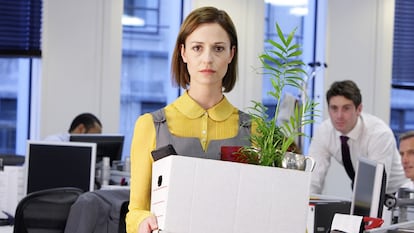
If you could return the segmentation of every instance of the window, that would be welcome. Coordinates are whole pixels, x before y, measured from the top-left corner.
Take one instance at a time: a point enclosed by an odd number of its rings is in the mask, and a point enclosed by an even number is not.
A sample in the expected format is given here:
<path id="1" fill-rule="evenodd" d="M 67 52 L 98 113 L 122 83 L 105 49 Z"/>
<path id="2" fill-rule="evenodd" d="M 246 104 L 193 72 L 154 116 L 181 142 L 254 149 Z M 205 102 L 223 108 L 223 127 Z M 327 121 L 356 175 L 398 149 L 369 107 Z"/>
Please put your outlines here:
<path id="1" fill-rule="evenodd" d="M 124 0 L 123 38 L 122 59 L 121 98 L 120 132 L 125 135 L 125 141 L 123 153 L 125 157 L 128 155 L 133 134 L 134 125 L 137 117 L 145 113 L 150 112 L 163 107 L 178 96 L 178 90 L 171 87 L 170 74 L 170 58 L 181 21 L 182 4 L 180 0 L 158 0 L 154 1 Z M 134 21 L 140 23 L 136 24 L 128 22 L 125 17 Z"/>
<path id="2" fill-rule="evenodd" d="M 414 130 L 414 101 L 412 97 L 414 94 L 414 76 L 412 75 L 414 71 L 414 56 L 413 58 L 414 50 L 414 16 L 412 13 L 414 10 L 414 2 L 410 0 L 395 0 L 394 37 L 393 56 L 392 79 L 391 102 L 391 110 L 390 125 L 396 136 L 408 130 Z"/>
<path id="3" fill-rule="evenodd" d="M 141 0 L 125 0 L 124 4 L 123 27 L 124 37 L 133 37 L 134 35 L 141 34 L 156 35 L 160 33 L 160 29 L 162 26 L 160 23 L 160 0 L 149 0 L 145 1 Z"/>
<path id="4" fill-rule="evenodd" d="M 269 39 L 275 40 L 277 38 L 275 26 L 277 22 L 284 32 L 289 32 L 296 28 L 295 42 L 301 45 L 303 49 L 303 53 L 301 58 L 304 63 L 309 65 L 306 70 L 308 71 L 309 79 L 307 85 L 308 86 L 307 93 L 309 97 L 313 96 L 314 91 L 312 82 L 317 73 L 324 66 L 314 67 L 315 61 L 315 35 L 316 31 L 315 24 L 317 16 L 314 14 L 316 1 L 311 0 L 297 1 L 280 1 L 266 0 L 265 11 L 265 37 L 265 51 L 269 45 L 266 41 Z M 271 90 L 272 86 L 269 77 L 265 75 L 263 78 L 263 86 L 262 93 L 264 105 L 268 108 L 268 113 L 271 117 L 274 113 L 277 103 L 273 102 L 273 98 L 268 97 L 267 92 Z M 308 146 L 310 142 L 310 138 L 303 138 L 297 141 L 298 145 L 302 148 L 302 152 L 306 154 Z M 290 91 L 287 87 L 287 93 L 295 97 L 299 100 L 304 93 L 298 93 L 298 89 L 292 88 Z M 312 126 L 308 125 L 304 130 L 307 135 L 312 135 Z"/>
<path id="5" fill-rule="evenodd" d="M 25 142 L 28 137 L 29 127 L 29 100 L 31 73 L 33 65 L 41 54 L 40 48 L 42 0 L 21 0 L 9 1 L 1 0 L 0 9 L 0 48 L 0 153 L 8 153 L 12 154 L 17 153 L 23 154 L 25 150 Z"/>
<path id="6" fill-rule="evenodd" d="M 29 58 L 0 58 L 0 153 L 10 154 L 19 153 L 23 153 L 25 148 L 23 143 L 28 137 L 28 111 L 29 101 L 28 97 L 29 89 L 30 72 L 29 71 L 31 66 Z"/>
<path id="7" fill-rule="evenodd" d="M 270 39 L 275 40 L 277 37 L 275 25 L 277 22 L 281 27 L 284 32 L 289 32 L 295 28 L 297 28 L 295 38 L 296 42 L 294 43 L 302 44 L 303 38 L 303 15 L 299 15 L 289 14 L 289 9 L 293 6 L 283 6 L 271 3 L 267 3 L 265 7 L 265 33 L 264 37 L 265 41 L 265 46 L 264 50 L 268 50 L 271 45 L 266 41 Z M 271 90 L 272 86 L 270 82 L 270 76 L 264 76 L 262 94 L 263 98 L 263 102 L 268 109 L 268 113 L 271 117 L 274 113 L 277 103 L 272 102 L 274 98 L 268 98 L 270 97 L 266 94 Z M 299 97 L 300 93 L 297 93 L 295 88 L 295 92 L 290 94 Z"/>

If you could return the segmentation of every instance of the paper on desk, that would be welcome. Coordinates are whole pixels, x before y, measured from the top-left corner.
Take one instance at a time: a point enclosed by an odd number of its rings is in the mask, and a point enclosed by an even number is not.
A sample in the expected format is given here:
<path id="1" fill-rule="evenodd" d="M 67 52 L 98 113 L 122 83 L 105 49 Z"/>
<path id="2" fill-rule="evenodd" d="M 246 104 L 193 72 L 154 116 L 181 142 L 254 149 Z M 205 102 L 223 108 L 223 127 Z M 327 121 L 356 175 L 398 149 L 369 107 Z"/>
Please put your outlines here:
<path id="1" fill-rule="evenodd" d="M 0 172 L 0 218 L 7 218 L 7 216 L 1 211 L 5 211 L 10 214 L 14 216 L 17 205 L 20 200 L 23 196 L 23 167 L 19 166 L 4 166 L 4 170 Z"/>
<path id="2" fill-rule="evenodd" d="M 338 230 L 341 232 L 352 233 L 359 233 L 360 231 L 361 226 L 363 218 L 362 216 L 351 215 L 343 214 L 336 213 L 332 221 L 331 227 L 331 231 Z"/>

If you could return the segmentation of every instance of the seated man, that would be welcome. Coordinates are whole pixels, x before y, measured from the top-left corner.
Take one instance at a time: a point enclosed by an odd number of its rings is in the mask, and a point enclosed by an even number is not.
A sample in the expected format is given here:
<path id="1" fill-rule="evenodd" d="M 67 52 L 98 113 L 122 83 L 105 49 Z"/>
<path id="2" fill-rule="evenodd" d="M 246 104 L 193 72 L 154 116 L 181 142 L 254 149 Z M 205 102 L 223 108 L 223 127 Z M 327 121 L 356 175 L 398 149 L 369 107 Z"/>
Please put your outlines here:
<path id="1" fill-rule="evenodd" d="M 414 131 L 409 131 L 404 133 L 399 136 L 399 151 L 401 158 L 402 167 L 404 171 L 405 175 L 409 180 L 403 185 L 399 191 L 395 196 L 399 198 L 407 198 L 412 199 L 412 190 L 414 190 Z M 414 219 L 413 212 L 413 204 L 409 202 L 400 202 L 403 203 L 407 203 L 397 207 L 393 202 L 388 202 L 393 204 L 391 207 L 396 208 L 397 212 L 394 212 L 394 216 L 398 215 L 398 219 L 396 216 L 394 219 L 394 223 L 406 222 L 405 221 Z"/>
<path id="2" fill-rule="evenodd" d="M 414 189 L 414 131 L 410 131 L 400 135 L 399 140 L 399 150 L 401 157 L 402 164 L 404 171 L 406 177 L 410 179 L 411 180 L 402 186 L 410 189 Z"/>
<path id="3" fill-rule="evenodd" d="M 43 140 L 48 141 L 63 141 L 61 142 L 69 141 L 70 135 L 71 134 L 88 134 L 86 133 L 94 134 L 98 134 L 102 133 L 102 125 L 99 119 L 94 115 L 90 113 L 82 113 L 74 118 L 71 124 L 67 133 L 57 134 L 48 136 Z"/>

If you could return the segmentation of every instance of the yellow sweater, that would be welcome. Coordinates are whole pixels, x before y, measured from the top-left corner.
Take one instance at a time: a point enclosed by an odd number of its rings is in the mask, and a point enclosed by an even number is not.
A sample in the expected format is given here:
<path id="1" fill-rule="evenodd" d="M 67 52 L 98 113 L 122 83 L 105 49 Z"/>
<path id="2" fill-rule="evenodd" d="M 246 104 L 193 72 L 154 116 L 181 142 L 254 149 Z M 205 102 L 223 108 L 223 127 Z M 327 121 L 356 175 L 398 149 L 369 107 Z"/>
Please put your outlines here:
<path id="1" fill-rule="evenodd" d="M 206 150 L 210 141 L 231 138 L 237 136 L 239 125 L 239 118 L 238 109 L 231 105 L 225 97 L 217 105 L 207 110 L 200 107 L 186 92 L 171 104 L 165 107 L 165 115 L 170 132 L 175 136 L 199 138 L 203 149 Z M 156 148 L 156 134 L 153 119 L 151 114 L 144 114 L 138 118 L 135 125 L 131 148 L 131 165 L 130 196 L 129 211 L 126 218 L 127 230 L 128 233 L 137 233 L 138 226 L 145 218 L 151 215 L 150 210 L 151 180 L 152 166 L 153 160 L 150 152 Z"/>

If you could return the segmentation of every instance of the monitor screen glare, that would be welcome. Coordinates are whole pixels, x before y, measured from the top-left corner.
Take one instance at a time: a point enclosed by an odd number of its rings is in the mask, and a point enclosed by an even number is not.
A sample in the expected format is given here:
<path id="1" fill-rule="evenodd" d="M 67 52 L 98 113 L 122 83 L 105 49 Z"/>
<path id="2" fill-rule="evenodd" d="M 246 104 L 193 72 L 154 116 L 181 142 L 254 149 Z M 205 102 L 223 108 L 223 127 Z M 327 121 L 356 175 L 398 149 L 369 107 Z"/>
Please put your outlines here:
<path id="1" fill-rule="evenodd" d="M 384 165 L 362 157 L 359 160 L 357 168 L 355 175 L 355 181 L 353 190 L 353 194 L 351 206 L 351 214 L 361 216 L 377 217 L 381 218 L 383 209 L 385 195 L 386 181 L 386 177 Z"/>

